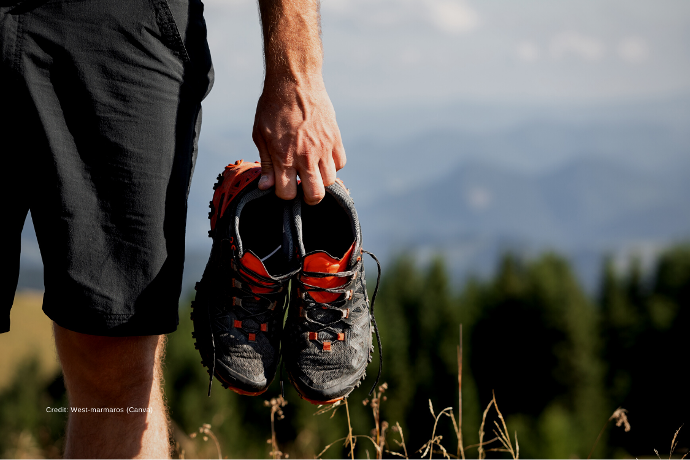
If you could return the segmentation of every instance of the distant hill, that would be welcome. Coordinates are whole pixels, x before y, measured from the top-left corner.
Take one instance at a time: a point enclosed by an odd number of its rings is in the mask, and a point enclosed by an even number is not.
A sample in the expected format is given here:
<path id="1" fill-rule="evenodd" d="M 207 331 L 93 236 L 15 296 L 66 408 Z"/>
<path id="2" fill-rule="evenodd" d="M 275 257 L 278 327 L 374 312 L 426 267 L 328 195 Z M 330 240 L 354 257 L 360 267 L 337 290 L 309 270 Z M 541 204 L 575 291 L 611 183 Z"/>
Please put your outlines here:
<path id="1" fill-rule="evenodd" d="M 368 245 L 381 252 L 384 258 L 396 252 L 413 251 L 425 256 L 436 253 L 444 255 L 456 273 L 487 273 L 495 264 L 497 255 L 505 249 L 528 255 L 551 248 L 569 255 L 586 285 L 592 288 L 603 253 L 616 254 L 638 252 L 641 257 L 671 241 L 690 237 L 690 206 L 686 200 L 690 195 L 689 167 L 667 171 L 641 171 L 608 161 L 589 158 L 572 162 L 554 171 L 538 174 L 511 171 L 483 163 L 469 162 L 440 177 L 433 183 L 383 198 L 359 209 Z"/>

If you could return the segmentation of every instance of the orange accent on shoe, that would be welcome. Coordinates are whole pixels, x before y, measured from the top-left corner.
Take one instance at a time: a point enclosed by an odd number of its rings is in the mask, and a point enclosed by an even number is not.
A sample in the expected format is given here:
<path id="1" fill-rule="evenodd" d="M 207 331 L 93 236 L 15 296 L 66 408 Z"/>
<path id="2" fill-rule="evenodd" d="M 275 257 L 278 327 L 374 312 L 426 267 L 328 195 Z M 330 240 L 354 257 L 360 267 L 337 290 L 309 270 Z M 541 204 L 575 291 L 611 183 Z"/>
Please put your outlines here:
<path id="1" fill-rule="evenodd" d="M 230 383 L 225 380 L 220 378 L 216 375 L 219 379 L 221 381 L 227 385 L 227 389 L 231 390 L 238 394 L 246 396 L 257 396 L 262 394 L 268 390 L 268 388 L 258 392 L 250 392 L 233 387 Z"/>
<path id="2" fill-rule="evenodd" d="M 254 333 L 249 333 L 248 336 L 248 340 L 252 342 L 255 342 L 256 336 Z"/>
<path id="3" fill-rule="evenodd" d="M 344 341 L 345 339 L 345 333 L 338 333 L 337 336 L 337 340 L 340 341 Z"/>
<path id="4" fill-rule="evenodd" d="M 316 332 L 309 332 L 309 340 L 318 340 L 318 333 Z"/>
<path id="5" fill-rule="evenodd" d="M 250 269 L 254 272 L 258 274 L 266 277 L 270 276 L 261 260 L 252 253 L 247 251 L 240 260 L 240 263 L 245 267 Z M 274 292 L 268 288 L 264 288 L 252 285 L 248 285 L 252 292 L 257 293 L 267 293 Z M 261 281 L 249 275 L 246 275 L 250 278 L 260 284 L 266 284 Z"/>
<path id="6" fill-rule="evenodd" d="M 211 218 L 211 230 L 215 229 L 218 218 L 223 215 L 228 205 L 234 197 L 252 181 L 257 179 L 261 173 L 261 168 L 259 164 L 253 163 L 244 163 L 241 159 L 233 165 L 228 165 L 223 172 L 223 181 L 214 192 L 213 201 L 213 208 L 215 211 Z"/>
<path id="7" fill-rule="evenodd" d="M 331 342 L 329 341 L 324 341 L 323 344 L 323 351 L 326 352 L 330 352 L 331 350 Z"/>
<path id="8" fill-rule="evenodd" d="M 341 272 L 346 270 L 354 248 L 355 244 L 354 242 L 342 258 L 336 259 L 323 252 L 318 252 L 311 254 L 304 259 L 304 271 L 310 272 L 333 273 Z M 308 277 L 302 277 L 302 282 L 317 286 L 324 288 L 337 288 L 349 282 L 348 278 L 336 277 L 314 278 Z M 335 300 L 342 294 L 314 291 L 309 291 L 313 299 L 318 302 L 327 303 Z"/>
<path id="9" fill-rule="evenodd" d="M 260 329 L 263 333 L 264 332 L 268 331 L 268 325 L 267 323 L 263 323 L 260 325 Z"/>
<path id="10" fill-rule="evenodd" d="M 234 320 L 233 326 L 236 328 L 241 329 L 242 327 L 242 321 L 236 320 Z"/>

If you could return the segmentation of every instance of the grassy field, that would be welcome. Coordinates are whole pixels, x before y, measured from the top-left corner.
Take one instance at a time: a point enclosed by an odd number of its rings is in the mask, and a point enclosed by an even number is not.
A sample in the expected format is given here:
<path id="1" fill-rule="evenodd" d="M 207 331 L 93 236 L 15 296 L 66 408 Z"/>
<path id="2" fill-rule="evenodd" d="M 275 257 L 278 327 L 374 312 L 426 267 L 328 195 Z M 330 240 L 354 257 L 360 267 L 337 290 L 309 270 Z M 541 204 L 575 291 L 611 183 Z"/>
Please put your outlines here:
<path id="1" fill-rule="evenodd" d="M 42 373 L 41 377 L 53 376 L 59 369 L 52 333 L 52 321 L 41 311 L 43 293 L 34 291 L 24 291 L 16 294 L 11 314 L 11 331 L 0 335 L 0 391 L 8 385 L 15 374 L 15 370 L 18 364 L 33 355 L 38 356 Z"/>

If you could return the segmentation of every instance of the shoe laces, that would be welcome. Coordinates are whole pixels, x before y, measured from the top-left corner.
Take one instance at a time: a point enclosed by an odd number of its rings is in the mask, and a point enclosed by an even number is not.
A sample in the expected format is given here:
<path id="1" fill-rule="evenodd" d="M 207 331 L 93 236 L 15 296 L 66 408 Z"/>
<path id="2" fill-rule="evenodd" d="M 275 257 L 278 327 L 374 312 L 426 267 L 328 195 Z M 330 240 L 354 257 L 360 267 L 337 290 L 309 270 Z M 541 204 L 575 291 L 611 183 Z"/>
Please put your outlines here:
<path id="1" fill-rule="evenodd" d="M 332 327 L 339 323 L 348 329 L 351 325 L 344 321 L 349 315 L 348 309 L 343 307 L 355 296 L 354 289 L 347 289 L 360 272 L 362 261 L 359 257 L 357 263 L 349 270 L 335 273 L 313 272 L 303 271 L 296 279 L 303 302 L 301 316 L 307 323 L 311 324 L 312 332 L 329 331 L 337 335 L 339 331 Z M 381 276 L 381 266 L 375 255 L 368 251 L 362 249 L 362 253 L 367 253 L 377 263 L 377 280 L 370 306 L 370 316 L 377 340 L 379 355 L 379 366 L 377 378 L 368 395 L 372 394 L 381 377 L 383 356 L 380 336 L 374 314 L 374 307 Z M 341 287 L 326 288 L 302 281 L 302 278 L 330 278 L 328 277 L 349 278 Z M 309 316 L 310 311 L 331 310 L 337 311 L 341 314 L 336 320 L 328 322 L 319 321 Z M 342 295 L 335 300 L 330 302 L 319 302 L 313 298 L 310 292 L 323 292 Z M 368 295 L 365 290 L 364 296 Z"/>
<path id="2" fill-rule="evenodd" d="M 286 286 L 295 272 L 273 278 L 267 277 L 233 260 L 231 264 L 232 272 L 238 276 L 232 278 L 230 288 L 236 292 L 232 296 L 233 303 L 230 307 L 237 313 L 242 311 L 242 316 L 237 317 L 243 321 L 251 318 L 260 323 L 265 319 L 264 315 L 271 315 L 285 312 L 285 305 L 278 306 L 275 297 L 286 289 Z M 269 292 L 254 292 L 250 286 L 258 287 Z M 255 333 L 261 331 L 247 330 L 243 328 L 242 333 Z"/>

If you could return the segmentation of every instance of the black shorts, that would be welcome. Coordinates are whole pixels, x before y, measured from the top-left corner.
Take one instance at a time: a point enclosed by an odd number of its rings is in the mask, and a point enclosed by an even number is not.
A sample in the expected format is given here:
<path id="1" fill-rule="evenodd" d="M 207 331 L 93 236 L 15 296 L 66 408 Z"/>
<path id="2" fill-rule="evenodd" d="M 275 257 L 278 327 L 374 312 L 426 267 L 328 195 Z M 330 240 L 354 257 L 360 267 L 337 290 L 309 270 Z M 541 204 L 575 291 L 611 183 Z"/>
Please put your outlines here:
<path id="1" fill-rule="evenodd" d="M 74 331 L 97 335 L 123 336 L 167 333 L 176 330 L 183 267 L 187 198 L 196 155 L 202 101 L 212 86 L 213 75 L 201 0 L 0 0 L 0 158 L 2 162 L 0 182 L 2 263 L 8 272 L 0 278 L 0 333 L 10 330 L 9 317 L 19 274 L 21 234 L 27 212 L 31 212 L 44 265 L 44 312 L 59 325 Z"/>

